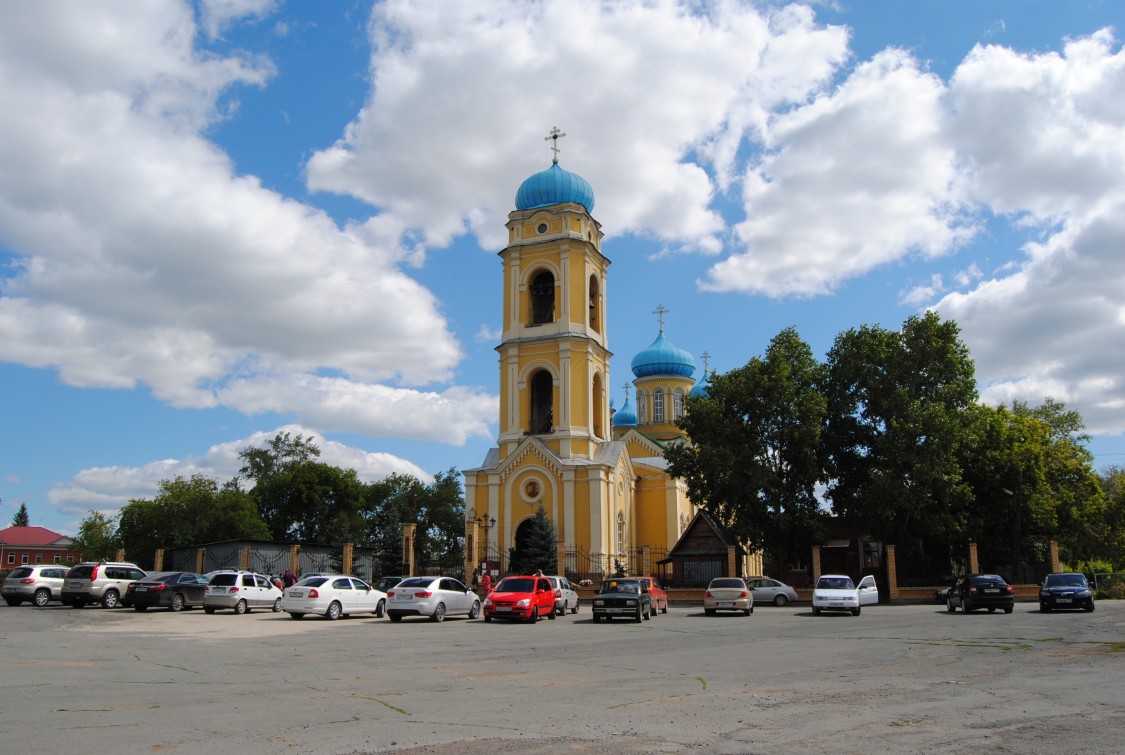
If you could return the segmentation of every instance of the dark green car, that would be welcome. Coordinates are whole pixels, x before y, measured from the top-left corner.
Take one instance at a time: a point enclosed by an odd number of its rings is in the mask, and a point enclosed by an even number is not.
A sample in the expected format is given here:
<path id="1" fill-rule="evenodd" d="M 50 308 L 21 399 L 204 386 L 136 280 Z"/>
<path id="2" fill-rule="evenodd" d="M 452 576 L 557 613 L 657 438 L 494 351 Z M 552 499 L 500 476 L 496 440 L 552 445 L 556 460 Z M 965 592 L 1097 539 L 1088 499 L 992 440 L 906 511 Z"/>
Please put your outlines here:
<path id="1" fill-rule="evenodd" d="M 639 579 L 625 578 L 612 578 L 604 581 L 592 602 L 593 622 L 598 623 L 603 617 L 608 620 L 615 618 L 630 618 L 636 622 L 649 619 L 656 613 L 646 583 Z"/>

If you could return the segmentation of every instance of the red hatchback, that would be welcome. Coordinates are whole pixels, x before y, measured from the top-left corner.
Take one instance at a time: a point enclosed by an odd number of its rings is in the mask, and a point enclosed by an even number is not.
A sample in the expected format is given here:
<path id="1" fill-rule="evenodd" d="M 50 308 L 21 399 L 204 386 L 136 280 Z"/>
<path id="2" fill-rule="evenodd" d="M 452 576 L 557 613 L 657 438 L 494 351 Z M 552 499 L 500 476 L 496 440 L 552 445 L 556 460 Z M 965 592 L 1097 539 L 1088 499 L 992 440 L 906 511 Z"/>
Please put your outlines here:
<path id="1" fill-rule="evenodd" d="M 493 618 L 500 618 L 535 622 L 541 616 L 546 616 L 551 620 L 555 620 L 555 593 L 549 581 L 545 577 L 527 576 L 503 578 L 486 597 L 483 604 L 484 620 L 489 623 Z"/>

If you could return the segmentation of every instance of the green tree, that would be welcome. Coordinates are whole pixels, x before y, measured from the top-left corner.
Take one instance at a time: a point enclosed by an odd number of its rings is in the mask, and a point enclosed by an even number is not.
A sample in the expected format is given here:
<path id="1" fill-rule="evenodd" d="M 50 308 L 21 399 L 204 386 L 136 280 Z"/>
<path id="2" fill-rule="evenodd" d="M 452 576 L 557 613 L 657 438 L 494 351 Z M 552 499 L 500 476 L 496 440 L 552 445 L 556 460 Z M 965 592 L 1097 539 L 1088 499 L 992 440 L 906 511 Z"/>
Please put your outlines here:
<path id="1" fill-rule="evenodd" d="M 21 504 L 12 521 L 12 526 L 17 527 L 26 527 L 30 525 L 29 513 L 25 502 Z"/>
<path id="2" fill-rule="evenodd" d="M 1105 504 L 1103 509 L 1099 553 L 1098 558 L 1109 562 L 1117 572 L 1125 569 L 1125 469 L 1114 466 L 1103 471 L 1099 476 L 1099 483 L 1101 487 Z"/>
<path id="3" fill-rule="evenodd" d="M 839 334 L 828 356 L 825 390 L 828 405 L 823 447 L 828 484 L 827 490 L 834 510 L 848 520 L 863 524 L 881 541 L 897 544 L 901 555 L 916 559 L 923 558 L 926 540 L 947 543 L 958 538 L 964 530 L 972 491 L 962 478 L 959 450 L 977 398 L 973 364 L 956 324 L 931 313 L 909 318 L 898 332 L 870 325 Z"/>
<path id="4" fill-rule="evenodd" d="M 120 545 L 116 533 L 113 519 L 99 512 L 91 510 L 88 515 L 79 525 L 78 535 L 73 539 L 73 549 L 79 553 L 84 560 L 95 561 L 113 560 Z"/>
<path id="5" fill-rule="evenodd" d="M 689 443 L 671 445 L 665 453 L 671 475 L 685 480 L 691 500 L 712 512 L 732 533 L 751 549 L 768 549 L 784 559 L 793 552 L 801 552 L 819 537 L 822 518 L 814 488 L 822 477 L 818 452 L 827 403 L 820 391 L 824 370 L 794 328 L 785 329 L 773 338 L 763 358 L 754 357 L 744 367 L 711 376 L 706 398 L 688 398 L 686 414 L 677 424 L 688 433 Z"/>
<path id="6" fill-rule="evenodd" d="M 558 539 L 554 524 L 549 520 L 543 507 L 539 506 L 533 519 L 528 523 L 525 533 L 518 547 L 510 552 L 509 569 L 514 574 L 531 574 L 537 570 L 541 570 L 546 574 L 558 574 Z"/>
<path id="7" fill-rule="evenodd" d="M 232 539 L 269 539 L 269 530 L 259 516 L 255 501 L 232 482 L 219 487 L 217 482 L 202 475 L 193 475 L 189 480 L 181 476 L 160 482 L 157 495 L 152 499 L 133 499 L 121 510 L 118 520 L 118 534 L 128 557 L 138 563 L 148 563 L 157 548 L 166 549 Z"/>
<path id="8" fill-rule="evenodd" d="M 383 551 L 389 569 L 396 554 L 401 554 L 403 525 L 409 523 L 416 524 L 413 546 L 415 563 L 422 564 L 463 561 L 465 512 L 459 472 L 452 468 L 436 475 L 432 483 L 427 484 L 410 475 L 392 475 L 380 481 L 368 485 L 364 510 L 367 541 Z M 396 569 L 401 567 L 401 555 Z"/>

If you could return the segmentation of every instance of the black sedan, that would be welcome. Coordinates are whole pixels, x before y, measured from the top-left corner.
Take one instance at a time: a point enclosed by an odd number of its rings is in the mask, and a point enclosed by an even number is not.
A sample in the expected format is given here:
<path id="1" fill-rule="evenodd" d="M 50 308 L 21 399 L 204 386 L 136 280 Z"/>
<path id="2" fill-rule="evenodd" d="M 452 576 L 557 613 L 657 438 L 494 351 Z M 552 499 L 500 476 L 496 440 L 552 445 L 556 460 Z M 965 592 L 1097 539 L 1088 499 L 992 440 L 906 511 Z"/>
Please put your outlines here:
<path id="1" fill-rule="evenodd" d="M 623 618 L 630 618 L 639 623 L 643 620 L 649 620 L 655 613 L 646 582 L 638 579 L 622 578 L 612 578 L 604 581 L 592 602 L 593 621 L 597 623 L 603 618 L 611 620 L 616 617 Z"/>
<path id="2" fill-rule="evenodd" d="M 144 579 L 129 584 L 124 602 L 133 606 L 135 611 L 142 612 L 151 607 L 165 607 L 174 612 L 190 607 L 203 605 L 204 595 L 208 581 L 207 577 L 191 572 L 160 572 L 147 575 Z"/>
<path id="3" fill-rule="evenodd" d="M 1003 577 L 993 574 L 969 574 L 959 577 L 949 591 L 946 603 L 948 612 L 953 613 L 959 607 L 966 613 L 981 608 L 987 608 L 989 612 L 993 612 L 998 608 L 1002 608 L 1006 614 L 1014 611 L 1014 590 Z"/>
<path id="4" fill-rule="evenodd" d="M 1040 611 L 1047 612 L 1057 609 L 1082 609 L 1088 612 L 1095 611 L 1094 599 L 1092 591 L 1084 575 L 1079 573 L 1054 573 L 1047 576 L 1040 588 L 1039 595 L 1039 601 Z"/>

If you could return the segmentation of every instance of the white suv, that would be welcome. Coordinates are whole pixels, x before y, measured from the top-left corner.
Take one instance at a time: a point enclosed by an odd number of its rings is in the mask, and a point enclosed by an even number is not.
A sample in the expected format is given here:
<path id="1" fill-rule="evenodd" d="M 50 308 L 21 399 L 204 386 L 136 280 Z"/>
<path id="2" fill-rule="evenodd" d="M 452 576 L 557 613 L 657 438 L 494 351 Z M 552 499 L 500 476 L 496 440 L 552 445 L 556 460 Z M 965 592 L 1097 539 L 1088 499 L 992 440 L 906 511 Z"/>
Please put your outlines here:
<path id="1" fill-rule="evenodd" d="M 60 601 L 65 578 L 68 570 L 66 566 L 43 564 L 19 566 L 11 571 L 4 580 L 2 594 L 4 601 L 10 606 L 17 606 L 24 601 L 29 601 L 40 607 L 45 607 L 51 600 Z"/>
<path id="2" fill-rule="evenodd" d="M 231 608 L 238 614 L 243 614 L 254 608 L 269 608 L 276 612 L 281 611 L 283 594 L 265 575 L 246 571 L 220 571 L 212 575 L 205 591 L 203 601 L 205 613 L 212 614 L 217 610 Z"/>
<path id="3" fill-rule="evenodd" d="M 147 574 L 134 564 L 126 562 L 86 562 L 73 566 L 66 576 L 61 598 L 63 604 L 79 608 L 99 603 L 106 608 L 114 608 L 125 603 L 121 601 L 130 583 L 144 578 Z"/>
<path id="4" fill-rule="evenodd" d="M 555 592 L 556 600 L 556 613 L 561 616 L 568 611 L 573 614 L 578 613 L 579 605 L 578 595 L 569 582 L 565 577 L 557 576 L 547 576 Z"/>

